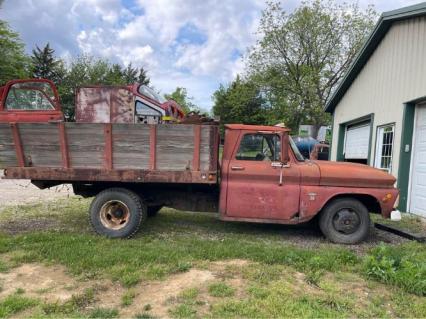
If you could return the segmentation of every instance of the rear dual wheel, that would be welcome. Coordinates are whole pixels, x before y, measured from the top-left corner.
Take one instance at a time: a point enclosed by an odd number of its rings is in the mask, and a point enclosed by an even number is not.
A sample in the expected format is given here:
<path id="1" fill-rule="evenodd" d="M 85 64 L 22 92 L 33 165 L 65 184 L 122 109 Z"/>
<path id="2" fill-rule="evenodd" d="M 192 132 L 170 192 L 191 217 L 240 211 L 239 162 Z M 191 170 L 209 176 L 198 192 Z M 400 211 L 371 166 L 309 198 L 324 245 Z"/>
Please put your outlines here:
<path id="1" fill-rule="evenodd" d="M 132 191 L 122 188 L 112 188 L 103 191 L 98 194 L 92 202 L 90 209 L 90 222 L 95 231 L 101 235 L 112 238 L 129 238 L 135 234 L 147 217 L 147 206 L 139 196 Z"/>

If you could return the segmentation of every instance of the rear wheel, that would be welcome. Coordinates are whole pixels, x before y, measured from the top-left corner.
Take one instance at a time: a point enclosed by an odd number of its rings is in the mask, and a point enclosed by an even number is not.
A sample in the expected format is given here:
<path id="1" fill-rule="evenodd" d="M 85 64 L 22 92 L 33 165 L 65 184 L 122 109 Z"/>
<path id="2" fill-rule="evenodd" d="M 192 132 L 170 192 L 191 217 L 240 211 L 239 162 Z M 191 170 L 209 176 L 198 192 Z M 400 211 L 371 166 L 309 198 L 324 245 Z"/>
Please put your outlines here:
<path id="1" fill-rule="evenodd" d="M 343 198 L 334 200 L 325 207 L 320 216 L 319 223 L 320 229 L 327 238 L 333 242 L 344 244 L 355 244 L 360 242 L 368 236 L 370 229 L 370 218 L 367 208 L 358 200 L 350 198 Z"/>
<path id="2" fill-rule="evenodd" d="M 147 214 L 147 208 L 141 198 L 133 192 L 123 188 L 112 188 L 103 191 L 98 194 L 92 202 L 90 209 L 90 221 L 92 226 L 97 233 L 112 238 L 129 238 L 137 232 L 142 222 L 146 220 Z"/>

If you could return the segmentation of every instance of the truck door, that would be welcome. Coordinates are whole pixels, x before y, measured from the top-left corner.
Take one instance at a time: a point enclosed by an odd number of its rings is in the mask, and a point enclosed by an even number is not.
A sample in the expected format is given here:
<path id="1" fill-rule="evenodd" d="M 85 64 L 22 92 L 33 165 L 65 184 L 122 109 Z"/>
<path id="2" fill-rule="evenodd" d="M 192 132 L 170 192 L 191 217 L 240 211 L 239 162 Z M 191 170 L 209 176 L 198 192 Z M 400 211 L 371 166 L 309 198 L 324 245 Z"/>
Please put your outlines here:
<path id="1" fill-rule="evenodd" d="M 60 109 L 59 100 L 56 89 L 51 81 L 40 79 L 34 79 L 32 80 L 17 80 L 9 82 L 3 91 L 0 106 L 0 122 L 38 122 L 59 121 L 63 120 L 63 115 Z"/>
<path id="2" fill-rule="evenodd" d="M 299 210 L 299 197 L 300 193 L 299 172 L 298 166 L 290 162 L 286 167 L 280 168 L 280 137 L 275 134 L 253 133 L 242 133 L 229 163 L 227 181 L 226 217 L 257 219 L 288 220 L 295 216 Z"/>

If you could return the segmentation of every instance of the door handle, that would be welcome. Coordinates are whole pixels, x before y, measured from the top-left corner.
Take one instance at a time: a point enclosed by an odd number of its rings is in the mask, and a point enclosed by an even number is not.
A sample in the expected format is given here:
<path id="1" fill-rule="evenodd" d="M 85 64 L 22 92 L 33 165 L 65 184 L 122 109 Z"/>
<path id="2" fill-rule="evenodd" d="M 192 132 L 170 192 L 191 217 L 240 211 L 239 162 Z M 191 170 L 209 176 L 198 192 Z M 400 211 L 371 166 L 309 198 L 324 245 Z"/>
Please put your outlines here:
<path id="1" fill-rule="evenodd" d="M 246 168 L 239 166 L 231 166 L 231 170 L 240 171 L 244 170 Z"/>

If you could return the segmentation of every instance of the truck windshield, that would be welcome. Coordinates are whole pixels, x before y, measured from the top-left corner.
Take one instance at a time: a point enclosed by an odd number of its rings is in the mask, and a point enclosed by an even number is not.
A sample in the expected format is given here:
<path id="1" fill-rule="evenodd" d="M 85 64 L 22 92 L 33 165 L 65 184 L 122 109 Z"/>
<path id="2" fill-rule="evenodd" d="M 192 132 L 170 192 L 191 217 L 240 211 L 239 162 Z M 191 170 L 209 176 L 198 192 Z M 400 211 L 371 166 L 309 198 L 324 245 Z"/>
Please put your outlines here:
<path id="1" fill-rule="evenodd" d="M 291 147 L 295 156 L 298 161 L 305 161 L 305 159 L 303 155 L 301 154 L 292 137 L 289 137 Z"/>
<path id="2" fill-rule="evenodd" d="M 160 94 L 157 93 L 152 89 L 145 85 L 141 85 L 138 90 L 140 94 L 144 95 L 162 104 L 163 103 L 167 101 L 167 100 L 163 98 Z"/>

